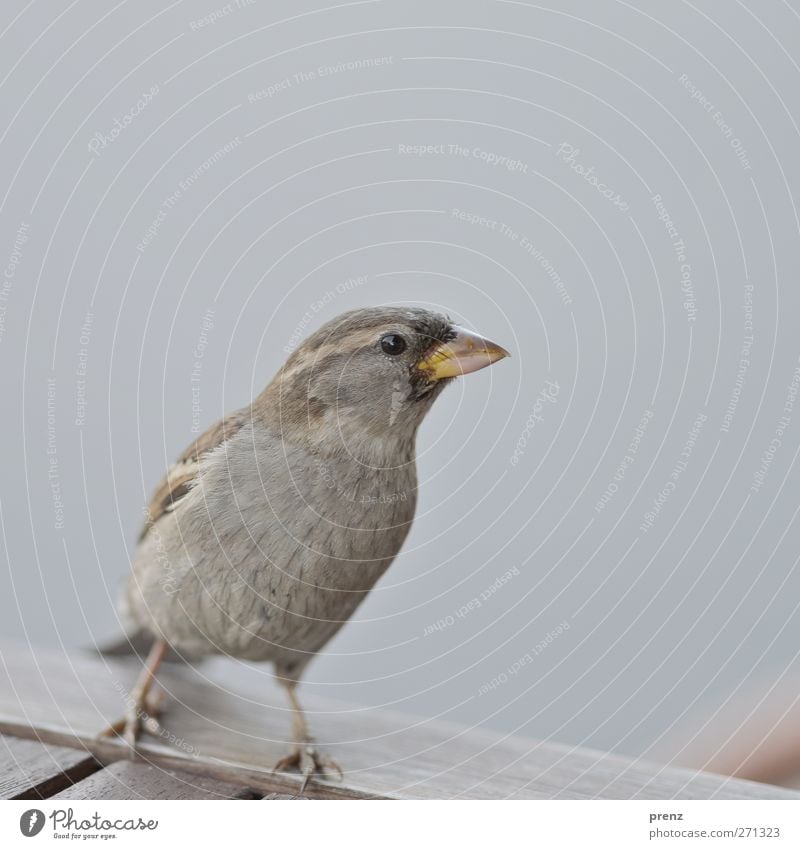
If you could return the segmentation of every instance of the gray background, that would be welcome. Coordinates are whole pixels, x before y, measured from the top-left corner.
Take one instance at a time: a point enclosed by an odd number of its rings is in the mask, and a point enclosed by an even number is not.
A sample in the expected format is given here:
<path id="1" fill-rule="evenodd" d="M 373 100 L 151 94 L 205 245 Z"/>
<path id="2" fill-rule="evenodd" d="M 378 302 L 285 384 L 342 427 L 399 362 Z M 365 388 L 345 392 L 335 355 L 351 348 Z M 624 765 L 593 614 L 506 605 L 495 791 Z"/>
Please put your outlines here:
<path id="1" fill-rule="evenodd" d="M 92 644 L 118 632 L 114 603 L 151 488 L 194 432 L 254 396 L 278 368 L 298 326 L 309 332 L 344 309 L 390 301 L 435 305 L 513 350 L 513 359 L 462 382 L 442 397 L 420 434 L 421 498 L 417 522 L 402 554 L 358 613 L 310 669 L 306 688 L 338 699 L 640 755 L 686 759 L 696 736 L 743 719 L 764 693 L 793 706 L 798 679 L 798 456 L 800 407 L 793 410 L 759 488 L 753 482 L 780 424 L 798 361 L 799 15 L 785 2 L 437 2 L 251 2 L 200 25 L 222 2 L 27 3 L 4 2 L 0 70 L 2 114 L 0 193 L 0 396 L 3 400 L 1 634 L 39 646 Z M 643 518 L 670 482 L 674 484 L 646 532 Z M 223 677 L 266 674 L 222 660 Z M 444 145 L 424 158 L 403 153 L 405 145 Z M 638 421 L 652 413 L 637 450 L 628 454 Z M 514 171 L 481 158 L 481 151 L 518 161 Z M 547 380 L 559 383 L 555 400 L 536 404 Z M 496 223 L 458 221 L 453 209 Z M 600 510 L 597 504 L 612 482 L 619 488 Z M 288 79 L 272 96 L 250 97 Z M 658 194 L 673 231 L 659 219 Z"/>

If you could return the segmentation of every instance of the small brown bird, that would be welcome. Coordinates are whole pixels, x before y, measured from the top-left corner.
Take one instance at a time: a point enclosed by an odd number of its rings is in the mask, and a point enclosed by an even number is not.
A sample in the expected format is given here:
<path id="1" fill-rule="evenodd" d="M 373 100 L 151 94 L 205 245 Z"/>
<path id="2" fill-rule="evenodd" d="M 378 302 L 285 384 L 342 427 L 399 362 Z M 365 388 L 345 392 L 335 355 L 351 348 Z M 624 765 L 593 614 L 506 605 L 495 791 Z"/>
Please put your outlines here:
<path id="1" fill-rule="evenodd" d="M 310 775 L 341 770 L 315 747 L 295 691 L 305 667 L 352 614 L 398 553 L 410 529 L 416 506 L 415 440 L 418 427 L 445 385 L 457 376 L 481 369 L 508 355 L 506 350 L 428 310 L 391 307 L 352 310 L 325 324 L 290 356 L 275 378 L 249 406 L 225 417 L 200 437 L 178 459 L 156 490 L 136 549 L 124 609 L 138 629 L 107 653 L 133 650 L 146 637 L 153 643 L 124 718 L 106 731 L 121 734 L 133 748 L 141 730 L 159 733 L 157 706 L 150 693 L 156 670 L 170 649 L 188 658 L 217 654 L 255 661 L 270 661 L 291 702 L 293 747 L 274 769 L 298 768 L 308 782 Z"/>

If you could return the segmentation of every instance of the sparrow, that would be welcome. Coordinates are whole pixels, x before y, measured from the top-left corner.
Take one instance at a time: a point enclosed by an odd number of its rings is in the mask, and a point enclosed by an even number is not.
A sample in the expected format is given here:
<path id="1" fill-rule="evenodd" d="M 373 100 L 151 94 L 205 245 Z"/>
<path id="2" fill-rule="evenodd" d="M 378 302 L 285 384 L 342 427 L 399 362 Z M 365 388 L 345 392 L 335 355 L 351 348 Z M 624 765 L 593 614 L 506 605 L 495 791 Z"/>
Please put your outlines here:
<path id="1" fill-rule="evenodd" d="M 427 309 L 384 306 L 351 310 L 326 323 L 293 352 L 271 382 L 248 406 L 224 417 L 191 444 L 161 480 L 151 500 L 135 552 L 121 612 L 134 622 L 126 637 L 104 653 L 133 652 L 147 640 L 151 646 L 123 717 L 103 733 L 121 735 L 133 752 L 140 732 L 160 733 L 159 704 L 151 689 L 158 669 L 168 653 L 193 660 L 214 654 L 272 663 L 277 681 L 285 688 L 292 711 L 291 749 L 274 770 L 298 769 L 305 787 L 312 775 L 342 774 L 337 765 L 316 747 L 296 691 L 307 665 L 345 623 L 399 553 L 413 522 L 417 497 L 415 446 L 418 427 L 444 388 L 455 379 L 509 356 L 507 350 Z"/>

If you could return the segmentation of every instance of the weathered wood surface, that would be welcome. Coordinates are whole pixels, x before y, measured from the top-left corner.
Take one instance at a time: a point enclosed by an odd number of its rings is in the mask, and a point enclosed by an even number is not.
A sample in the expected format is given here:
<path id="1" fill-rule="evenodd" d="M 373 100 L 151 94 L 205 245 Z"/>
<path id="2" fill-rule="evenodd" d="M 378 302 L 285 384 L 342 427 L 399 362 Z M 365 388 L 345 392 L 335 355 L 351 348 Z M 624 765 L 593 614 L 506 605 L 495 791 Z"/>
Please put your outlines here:
<path id="1" fill-rule="evenodd" d="M 310 798 L 480 798 L 745 799 L 800 798 L 790 790 L 683 769 L 664 767 L 615 755 L 390 713 L 305 699 L 319 743 L 345 770 L 344 781 L 312 781 L 305 795 Z M 259 794 L 298 792 L 300 776 L 271 773 L 272 766 L 285 751 L 289 717 L 283 695 L 276 687 L 264 687 L 265 692 L 234 693 L 217 687 L 198 670 L 170 665 L 163 668 L 157 679 L 167 695 L 162 722 L 173 739 L 142 738 L 140 762 L 255 789 Z M 0 669 L 0 732 L 77 748 L 107 764 L 126 756 L 122 741 L 97 740 L 96 735 L 108 722 L 121 716 L 125 697 L 137 675 L 138 662 L 85 655 L 4 647 Z"/>
<path id="2" fill-rule="evenodd" d="M 157 766 L 126 761 L 117 761 L 52 797 L 56 799 L 125 800 L 146 799 L 194 800 L 243 798 L 247 791 L 240 785 L 177 770 L 166 770 Z"/>
<path id="3" fill-rule="evenodd" d="M 27 799 L 46 798 L 69 786 L 95 770 L 97 766 L 93 757 L 84 750 L 43 744 L 37 741 L 0 735 L 0 799 L 23 798 Z"/>

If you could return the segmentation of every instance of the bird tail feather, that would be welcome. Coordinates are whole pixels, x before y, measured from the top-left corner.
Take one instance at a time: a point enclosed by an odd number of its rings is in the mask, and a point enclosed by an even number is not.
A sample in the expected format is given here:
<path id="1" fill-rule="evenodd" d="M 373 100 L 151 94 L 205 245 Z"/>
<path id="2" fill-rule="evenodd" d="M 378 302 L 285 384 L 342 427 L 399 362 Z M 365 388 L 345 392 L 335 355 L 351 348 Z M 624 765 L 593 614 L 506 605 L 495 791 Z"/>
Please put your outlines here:
<path id="1" fill-rule="evenodd" d="M 93 647 L 95 652 L 104 657 L 122 657 L 137 656 L 142 659 L 146 658 L 154 642 L 154 636 L 144 629 L 138 629 L 122 636 L 110 642 Z M 170 648 L 163 661 L 169 663 L 197 663 L 201 658 L 195 655 Z"/>

